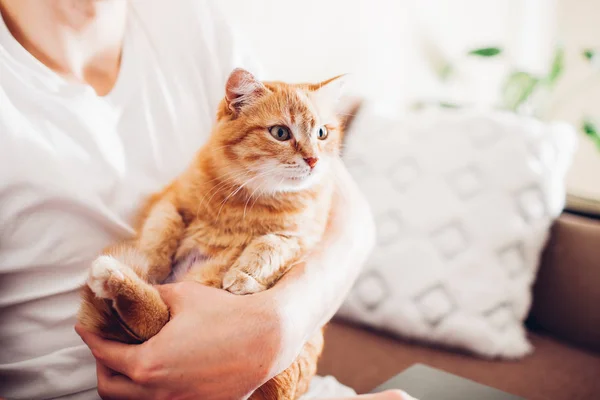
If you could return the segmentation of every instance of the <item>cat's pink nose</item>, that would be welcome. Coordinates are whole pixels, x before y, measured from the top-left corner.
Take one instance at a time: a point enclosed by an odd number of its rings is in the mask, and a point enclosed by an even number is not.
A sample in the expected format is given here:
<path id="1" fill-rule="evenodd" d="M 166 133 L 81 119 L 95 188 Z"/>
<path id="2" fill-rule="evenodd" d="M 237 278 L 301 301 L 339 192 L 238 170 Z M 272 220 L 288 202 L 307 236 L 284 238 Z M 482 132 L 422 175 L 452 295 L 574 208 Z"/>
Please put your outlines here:
<path id="1" fill-rule="evenodd" d="M 304 158 L 304 160 L 309 166 L 312 170 L 314 168 L 318 161 L 318 158 L 312 157 L 308 157 L 310 158 Z"/>

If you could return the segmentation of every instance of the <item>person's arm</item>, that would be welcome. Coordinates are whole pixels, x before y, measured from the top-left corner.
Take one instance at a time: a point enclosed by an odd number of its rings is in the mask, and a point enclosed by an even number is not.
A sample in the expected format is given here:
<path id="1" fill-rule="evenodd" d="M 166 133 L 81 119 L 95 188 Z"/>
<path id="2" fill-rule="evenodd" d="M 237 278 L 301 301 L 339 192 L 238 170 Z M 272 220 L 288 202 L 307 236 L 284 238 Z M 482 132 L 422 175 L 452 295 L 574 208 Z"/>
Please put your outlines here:
<path id="1" fill-rule="evenodd" d="M 334 314 L 354 282 L 374 242 L 374 227 L 368 206 L 340 161 L 335 167 L 339 185 L 326 235 L 318 250 L 304 264 L 295 267 L 270 290 L 249 296 L 237 296 L 224 291 L 188 282 L 157 286 L 171 311 L 171 319 L 157 335 L 141 345 L 128 345 L 102 339 L 77 327 L 78 332 L 89 347 L 98 361 L 98 378 L 99 392 L 103 398 L 169 398 L 176 396 L 217 399 L 242 398 L 292 363 L 307 339 Z"/>
<path id="2" fill-rule="evenodd" d="M 291 270 L 271 289 L 264 294 L 276 303 L 282 320 L 284 348 L 281 357 L 282 365 L 276 365 L 276 371 L 284 369 L 295 358 L 301 347 L 317 329 L 324 325 L 335 313 L 351 288 L 374 245 L 375 235 L 375 228 L 368 204 L 340 160 L 334 167 L 338 184 L 328 228 L 323 241 L 316 252 L 310 256 L 305 264 L 298 265 Z"/>

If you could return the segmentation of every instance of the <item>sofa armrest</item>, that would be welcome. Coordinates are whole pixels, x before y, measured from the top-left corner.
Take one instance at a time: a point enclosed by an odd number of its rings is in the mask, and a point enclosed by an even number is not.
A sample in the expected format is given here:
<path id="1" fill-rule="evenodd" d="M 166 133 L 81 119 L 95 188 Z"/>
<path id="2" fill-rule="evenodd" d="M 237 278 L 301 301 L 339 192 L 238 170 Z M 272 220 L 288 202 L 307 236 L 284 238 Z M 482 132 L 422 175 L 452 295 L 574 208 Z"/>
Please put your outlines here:
<path id="1" fill-rule="evenodd" d="M 600 352 L 600 221 L 565 213 L 557 220 L 552 229 L 550 237 L 542 257 L 540 269 L 533 291 L 534 295 L 531 316 L 540 327 L 552 333 L 557 337 Z"/>

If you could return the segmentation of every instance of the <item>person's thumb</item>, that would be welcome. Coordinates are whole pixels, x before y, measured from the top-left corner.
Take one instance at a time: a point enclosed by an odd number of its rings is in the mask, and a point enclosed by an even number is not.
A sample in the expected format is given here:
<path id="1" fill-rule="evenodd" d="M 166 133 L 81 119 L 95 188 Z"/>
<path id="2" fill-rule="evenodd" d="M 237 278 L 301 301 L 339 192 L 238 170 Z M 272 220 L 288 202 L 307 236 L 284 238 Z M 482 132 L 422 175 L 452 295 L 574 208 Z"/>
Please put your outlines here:
<path id="1" fill-rule="evenodd" d="M 179 310 L 182 303 L 183 297 L 181 289 L 181 284 L 174 283 L 172 284 L 156 285 L 155 287 L 159 293 L 162 299 L 168 306 L 171 314 L 176 314 Z"/>

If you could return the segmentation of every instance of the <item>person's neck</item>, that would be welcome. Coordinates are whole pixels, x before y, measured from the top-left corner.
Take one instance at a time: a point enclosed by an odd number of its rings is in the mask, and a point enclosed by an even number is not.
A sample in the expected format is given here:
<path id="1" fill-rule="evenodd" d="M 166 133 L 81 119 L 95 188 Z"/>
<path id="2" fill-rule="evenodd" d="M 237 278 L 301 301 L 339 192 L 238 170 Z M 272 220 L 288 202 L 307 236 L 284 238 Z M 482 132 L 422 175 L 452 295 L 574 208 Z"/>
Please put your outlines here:
<path id="1" fill-rule="evenodd" d="M 58 74 L 70 80 L 88 84 L 100 95 L 107 94 L 115 84 L 118 76 L 126 24 L 127 10 L 127 0 L 0 0 L 0 11 L 8 29 L 17 41 L 36 58 Z"/>

